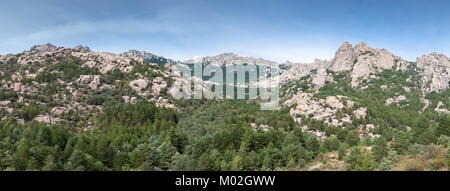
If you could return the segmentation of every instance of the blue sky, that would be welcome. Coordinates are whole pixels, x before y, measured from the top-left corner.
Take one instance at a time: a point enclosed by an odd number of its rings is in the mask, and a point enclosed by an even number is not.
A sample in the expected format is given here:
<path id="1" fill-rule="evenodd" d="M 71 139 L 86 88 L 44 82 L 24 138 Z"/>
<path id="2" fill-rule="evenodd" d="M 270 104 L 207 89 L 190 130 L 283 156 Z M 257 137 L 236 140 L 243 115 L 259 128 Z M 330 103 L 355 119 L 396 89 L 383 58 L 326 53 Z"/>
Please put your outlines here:
<path id="1" fill-rule="evenodd" d="M 88 0 L 67 1 L 55 0 L 19 0 L 9 1 L 1 0 L 0 13 L 0 54 L 17 53 L 29 48 L 33 45 L 49 42 L 58 46 L 72 47 L 78 44 L 88 45 L 93 51 L 104 51 L 118 53 L 133 49 L 143 50 L 173 59 L 184 60 L 199 56 L 211 56 L 225 52 L 232 52 L 245 56 L 261 57 L 281 62 L 288 60 L 294 62 L 312 62 L 314 58 L 331 59 L 338 47 L 346 40 L 354 44 L 363 41 L 373 47 L 384 48 L 408 60 L 414 61 L 420 55 L 433 52 L 439 52 L 450 56 L 450 1 L 444 0 L 279 0 L 157 0 L 152 1 Z"/>

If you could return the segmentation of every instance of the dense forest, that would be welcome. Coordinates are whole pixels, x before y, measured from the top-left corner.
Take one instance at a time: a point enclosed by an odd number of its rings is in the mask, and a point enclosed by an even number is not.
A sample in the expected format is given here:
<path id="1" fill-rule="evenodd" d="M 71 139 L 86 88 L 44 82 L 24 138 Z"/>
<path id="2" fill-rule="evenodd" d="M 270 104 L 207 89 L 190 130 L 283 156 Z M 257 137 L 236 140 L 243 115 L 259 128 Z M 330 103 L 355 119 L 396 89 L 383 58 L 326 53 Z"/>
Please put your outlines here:
<path id="1" fill-rule="evenodd" d="M 331 135 L 322 143 L 313 135 L 302 132 L 290 116 L 287 109 L 278 111 L 260 111 L 257 104 L 249 104 L 242 101 L 206 101 L 194 110 L 188 108 L 179 110 L 161 108 L 149 103 L 111 105 L 98 117 L 97 126 L 93 131 L 75 133 L 66 129 L 63 125 L 46 125 L 33 122 L 22 125 L 17 124 L 13 118 L 0 123 L 0 170 L 249 170 L 320 170 L 310 165 L 316 161 L 327 164 L 327 154 L 336 153 L 339 161 L 344 161 L 346 170 L 439 170 L 448 169 L 449 159 L 448 147 L 450 143 L 449 135 L 450 116 L 443 116 L 433 127 L 432 132 L 427 134 L 426 142 L 414 138 L 418 131 L 396 131 L 385 133 L 373 141 L 366 139 L 360 140 L 354 131 L 337 129 L 325 130 Z M 266 124 L 272 128 L 251 128 L 251 124 Z M 420 120 L 417 125 L 422 125 Z"/>

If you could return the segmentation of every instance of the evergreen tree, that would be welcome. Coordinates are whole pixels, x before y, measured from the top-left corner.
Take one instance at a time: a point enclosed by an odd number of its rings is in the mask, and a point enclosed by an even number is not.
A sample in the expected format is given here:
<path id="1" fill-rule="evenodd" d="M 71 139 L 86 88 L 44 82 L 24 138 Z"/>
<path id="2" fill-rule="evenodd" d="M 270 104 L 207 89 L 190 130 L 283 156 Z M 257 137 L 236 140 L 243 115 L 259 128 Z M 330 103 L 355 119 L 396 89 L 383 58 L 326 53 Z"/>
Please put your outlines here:
<path id="1" fill-rule="evenodd" d="M 28 154 L 29 146 L 28 146 L 26 138 L 22 138 L 19 143 L 17 150 L 15 153 L 15 163 L 14 167 L 16 170 L 20 170 L 23 171 L 27 169 L 28 159 Z"/>
<path id="2" fill-rule="evenodd" d="M 233 159 L 231 169 L 233 171 L 242 171 L 244 166 L 244 164 L 241 157 L 238 155 Z"/>
<path id="3" fill-rule="evenodd" d="M 308 150 L 314 153 L 314 155 L 317 155 L 320 151 L 320 144 L 317 138 L 313 135 L 309 135 L 306 140 L 305 143 L 307 150 Z"/>
<path id="4" fill-rule="evenodd" d="M 377 161 L 381 161 L 381 159 L 387 155 L 388 149 L 386 139 L 385 141 L 384 137 L 377 137 L 374 142 L 374 146 L 372 148 L 372 152 L 375 160 Z"/>
<path id="5" fill-rule="evenodd" d="M 355 147 L 351 147 L 349 155 L 348 154 L 345 158 L 345 161 L 346 165 L 349 170 L 355 170 L 358 162 L 358 158 L 361 154 L 362 153 L 359 147 L 353 146 Z"/>
<path id="6" fill-rule="evenodd" d="M 360 140 L 360 138 L 358 132 L 354 131 L 350 131 L 347 135 L 346 142 L 347 143 L 351 146 L 356 146 Z"/>
<path id="7" fill-rule="evenodd" d="M 450 115 L 445 115 L 441 117 L 439 123 L 437 130 L 437 134 L 440 136 L 441 135 L 449 136 L 450 138 Z"/>
<path id="8" fill-rule="evenodd" d="M 43 171 L 52 171 L 57 170 L 57 167 L 55 163 L 54 162 L 54 157 L 51 155 L 49 155 L 45 158 L 44 165 L 42 168 Z"/>
<path id="9" fill-rule="evenodd" d="M 348 144 L 344 143 L 345 144 L 341 144 L 338 151 L 338 159 L 341 160 L 345 158 L 347 151 L 348 146 L 349 148 Z"/>
<path id="10" fill-rule="evenodd" d="M 395 137 L 394 136 L 394 141 L 391 146 L 398 153 L 402 153 L 406 152 L 407 148 L 408 148 L 411 141 L 411 136 L 408 132 L 398 131 Z"/>
<path id="11" fill-rule="evenodd" d="M 340 145 L 340 143 L 338 139 L 333 135 L 330 136 L 330 137 L 325 140 L 324 145 L 324 146 L 326 150 L 331 152 L 332 151 L 338 150 Z"/>
<path id="12" fill-rule="evenodd" d="M 373 171 L 376 169 L 375 162 L 372 158 L 370 154 L 371 153 L 363 152 L 357 158 L 357 162 L 355 166 L 355 170 L 358 171 Z"/>

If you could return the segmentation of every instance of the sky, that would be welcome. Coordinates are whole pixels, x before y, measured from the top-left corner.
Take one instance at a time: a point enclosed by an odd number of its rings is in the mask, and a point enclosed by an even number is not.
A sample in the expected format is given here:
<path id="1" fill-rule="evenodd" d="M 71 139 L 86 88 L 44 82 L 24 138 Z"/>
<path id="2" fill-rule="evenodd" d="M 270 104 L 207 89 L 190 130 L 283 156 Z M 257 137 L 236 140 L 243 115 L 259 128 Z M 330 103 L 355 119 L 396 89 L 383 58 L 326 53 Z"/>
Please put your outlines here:
<path id="1" fill-rule="evenodd" d="M 353 44 L 364 42 L 375 48 L 384 48 L 410 61 L 415 61 L 418 56 L 434 52 L 444 53 L 450 57 L 450 1 L 446 0 L 278 0 L 109 0 L 39 0 L 0 0 L 0 54 L 19 53 L 37 44 L 51 43 L 57 46 L 73 47 L 79 44 L 88 46 L 94 51 L 120 53 L 132 49 L 142 50 L 177 60 L 185 60 L 201 56 L 212 56 L 226 52 L 232 52 L 244 56 L 260 57 L 280 62 L 286 61 L 307 63 L 313 62 L 315 58 L 324 59 L 332 59 L 336 51 L 345 40 Z"/>

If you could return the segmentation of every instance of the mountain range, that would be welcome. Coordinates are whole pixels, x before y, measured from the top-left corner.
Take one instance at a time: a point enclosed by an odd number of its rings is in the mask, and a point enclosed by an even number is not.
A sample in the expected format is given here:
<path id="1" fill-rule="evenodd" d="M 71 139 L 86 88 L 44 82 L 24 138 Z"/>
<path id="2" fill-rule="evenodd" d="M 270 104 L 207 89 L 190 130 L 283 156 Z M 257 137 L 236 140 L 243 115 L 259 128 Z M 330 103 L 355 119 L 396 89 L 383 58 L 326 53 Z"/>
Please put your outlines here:
<path id="1" fill-rule="evenodd" d="M 373 141 L 382 136 L 394 140 L 391 132 L 413 132 L 417 142 L 423 145 L 435 144 L 440 136 L 448 136 L 449 124 L 440 122 L 441 117 L 447 119 L 450 114 L 450 58 L 443 54 L 433 53 L 418 57 L 415 62 L 407 61 L 385 49 L 373 48 L 364 43 L 355 45 L 345 42 L 336 52 L 335 57 L 331 60 L 317 60 L 313 63 L 280 63 L 260 58 L 242 57 L 233 53 L 227 53 L 181 61 L 172 60 L 143 51 L 132 50 L 119 54 L 103 52 L 92 52 L 89 47 L 80 45 L 73 48 L 58 47 L 50 44 L 36 45 L 20 54 L 0 55 L 0 109 L 0 117 L 2 121 L 14 121 L 23 126 L 35 122 L 50 125 L 62 125 L 71 131 L 78 133 L 95 131 L 99 124 L 99 118 L 106 113 L 105 108 L 122 104 L 153 103 L 156 107 L 178 110 L 186 109 L 200 112 L 209 105 L 202 102 L 174 99 L 170 93 L 170 87 L 180 77 L 172 75 L 177 63 L 193 64 L 198 63 L 222 66 L 244 63 L 248 64 L 276 66 L 280 68 L 280 101 L 279 112 L 286 112 L 295 125 L 303 132 L 313 135 L 323 144 L 337 136 L 343 143 L 348 139 L 337 134 L 343 129 L 356 133 L 358 140 L 367 140 Z M 267 131 L 279 128 L 256 120 L 249 120 L 248 129 Z M 319 162 L 311 165 L 315 168 L 336 169 Z M 259 104 L 258 100 L 243 100 L 248 104 Z M 421 123 L 427 123 L 426 128 L 417 131 Z M 440 132 L 444 127 L 444 133 Z M 431 134 L 436 137 L 430 138 Z M 339 161 L 333 164 L 338 165 Z"/>

